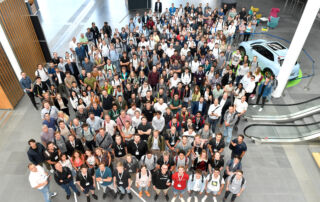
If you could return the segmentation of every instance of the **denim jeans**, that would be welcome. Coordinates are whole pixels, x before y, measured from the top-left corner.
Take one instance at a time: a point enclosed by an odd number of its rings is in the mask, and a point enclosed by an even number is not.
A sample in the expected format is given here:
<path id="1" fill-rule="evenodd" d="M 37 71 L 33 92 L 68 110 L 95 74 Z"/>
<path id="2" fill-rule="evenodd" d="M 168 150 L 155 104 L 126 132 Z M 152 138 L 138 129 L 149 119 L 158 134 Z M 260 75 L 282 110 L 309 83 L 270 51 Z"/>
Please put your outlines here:
<path id="1" fill-rule="evenodd" d="M 123 194 L 128 193 L 128 194 L 132 192 L 131 191 L 130 189 L 127 188 L 129 187 L 125 188 L 121 186 L 119 186 L 118 189 L 122 195 Z"/>
<path id="2" fill-rule="evenodd" d="M 50 193 L 49 188 L 49 184 L 46 185 L 46 186 L 41 189 L 39 189 L 40 193 L 41 191 L 44 197 L 45 202 L 51 202 L 50 196 L 51 198 L 52 193 Z"/>
<path id="3" fill-rule="evenodd" d="M 211 127 L 212 133 L 215 133 L 217 123 L 219 122 L 219 118 L 217 119 L 210 119 L 209 117 L 209 122 Z"/>
<path id="4" fill-rule="evenodd" d="M 232 136 L 233 127 L 227 126 L 228 127 L 224 126 L 224 133 L 223 134 L 225 138 L 226 136 L 226 145 L 230 145 L 229 144 L 231 140 Z"/>
<path id="5" fill-rule="evenodd" d="M 143 191 L 148 191 L 148 186 L 144 187 L 139 186 L 138 190 L 140 191 L 138 192 Z"/>
<path id="6" fill-rule="evenodd" d="M 70 186 L 72 190 L 76 193 L 80 192 L 79 191 L 76 187 L 73 181 L 70 182 L 66 184 L 61 184 L 60 186 L 65 190 L 66 194 L 70 196 L 71 195 Z"/>

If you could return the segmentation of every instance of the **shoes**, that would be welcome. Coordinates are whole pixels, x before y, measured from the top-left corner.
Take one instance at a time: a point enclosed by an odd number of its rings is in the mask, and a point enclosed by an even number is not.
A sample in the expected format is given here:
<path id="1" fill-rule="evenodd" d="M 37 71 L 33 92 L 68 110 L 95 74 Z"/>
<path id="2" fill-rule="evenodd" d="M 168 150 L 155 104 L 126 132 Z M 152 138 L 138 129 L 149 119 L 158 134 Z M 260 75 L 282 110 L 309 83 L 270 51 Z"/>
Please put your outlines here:
<path id="1" fill-rule="evenodd" d="M 226 200 L 227 199 L 223 198 L 222 202 L 226 202 Z"/>
<path id="2" fill-rule="evenodd" d="M 181 197 L 178 198 L 182 201 L 180 202 L 185 202 L 185 200 Z"/>
<path id="3" fill-rule="evenodd" d="M 96 200 L 98 200 L 98 196 L 96 194 L 92 194 L 92 197 Z"/>
<path id="4" fill-rule="evenodd" d="M 256 97 L 257 96 L 254 96 L 250 99 L 254 100 Z"/>
<path id="5" fill-rule="evenodd" d="M 118 193 L 115 193 L 114 195 L 114 199 L 116 199 L 118 195 Z"/>
<path id="6" fill-rule="evenodd" d="M 145 194 L 148 196 L 146 197 L 150 197 L 150 193 L 147 191 L 145 191 Z"/>
<path id="7" fill-rule="evenodd" d="M 56 192 L 52 192 L 50 196 L 50 198 L 52 198 L 56 196 L 58 194 Z"/>
<path id="8" fill-rule="evenodd" d="M 177 197 L 175 196 L 174 196 L 171 201 L 171 202 L 175 202 L 175 201 Z"/>
<path id="9" fill-rule="evenodd" d="M 103 199 L 105 199 L 107 195 L 107 193 L 103 193 Z"/>
<path id="10" fill-rule="evenodd" d="M 143 193 L 141 190 L 139 193 L 139 197 L 141 198 Z"/>
<path id="11" fill-rule="evenodd" d="M 87 202 L 90 202 L 90 196 L 87 196 Z"/>
<path id="12" fill-rule="evenodd" d="M 217 202 L 217 200 L 215 196 L 214 195 L 213 200 L 215 202 Z"/>
<path id="13" fill-rule="evenodd" d="M 68 201 L 70 199 L 71 195 L 67 195 L 66 198 Z"/>
<path id="14" fill-rule="evenodd" d="M 264 108 L 261 108 L 257 111 L 261 112 L 263 109 Z"/>
<path id="15" fill-rule="evenodd" d="M 159 195 L 155 194 L 154 199 L 156 201 L 158 199 Z"/>
<path id="16" fill-rule="evenodd" d="M 253 108 L 256 108 L 257 106 L 258 105 L 253 105 Z"/>
<path id="17" fill-rule="evenodd" d="M 187 199 L 187 202 L 191 202 L 192 197 L 190 195 Z"/>
<path id="18" fill-rule="evenodd" d="M 166 201 L 169 201 L 169 196 L 167 195 L 169 194 L 165 195 Z"/>
<path id="19" fill-rule="evenodd" d="M 198 202 L 198 197 L 197 196 L 193 196 L 195 197 L 195 202 Z"/>
<path id="20" fill-rule="evenodd" d="M 75 194 L 79 197 L 80 196 L 80 192 L 78 192 Z"/>
<path id="21" fill-rule="evenodd" d="M 133 197 L 131 193 L 128 193 L 129 200 L 130 199 L 134 198 Z"/>
<path id="22" fill-rule="evenodd" d="M 121 194 L 119 198 L 121 201 L 123 199 L 125 195 L 123 194 Z"/>
<path id="23" fill-rule="evenodd" d="M 207 195 L 206 195 L 202 198 L 201 202 L 205 202 L 206 198 L 207 200 Z"/>

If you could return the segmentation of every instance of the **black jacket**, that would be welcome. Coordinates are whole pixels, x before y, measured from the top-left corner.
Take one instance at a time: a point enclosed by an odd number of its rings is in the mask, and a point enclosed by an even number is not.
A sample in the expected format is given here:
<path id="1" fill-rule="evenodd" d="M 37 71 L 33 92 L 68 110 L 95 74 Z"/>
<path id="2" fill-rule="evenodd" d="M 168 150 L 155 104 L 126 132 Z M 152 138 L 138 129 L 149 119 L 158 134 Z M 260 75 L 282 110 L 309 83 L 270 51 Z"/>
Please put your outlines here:
<path id="1" fill-rule="evenodd" d="M 79 72 L 78 68 L 75 62 L 71 62 L 69 66 L 68 62 L 67 64 L 65 64 L 66 71 L 69 71 L 71 75 L 72 74 L 75 78 L 78 78 Z M 71 69 L 70 71 L 70 66 L 74 67 L 73 68 L 73 75 L 72 73 Z"/>
<path id="2" fill-rule="evenodd" d="M 170 187 L 171 186 L 167 186 L 166 183 L 169 182 L 171 183 L 171 177 L 172 175 L 170 171 L 167 171 L 166 174 L 162 174 L 161 171 L 162 170 L 158 170 L 153 174 L 152 178 L 152 182 L 154 186 L 158 189 L 166 189 Z"/>
<path id="3" fill-rule="evenodd" d="M 80 170 L 79 172 L 78 172 L 76 176 L 76 180 L 78 183 L 78 181 L 80 182 L 80 186 L 83 188 L 85 188 L 93 185 L 93 179 L 94 173 L 93 169 L 88 169 L 87 171 L 86 178 L 84 178 Z M 87 184 L 88 183 L 90 184 Z"/>
<path id="4" fill-rule="evenodd" d="M 221 82 L 222 86 L 224 86 L 228 84 L 229 83 L 228 79 L 229 81 L 229 73 L 226 73 L 222 78 Z M 233 72 L 231 76 L 232 80 L 231 82 L 233 83 L 235 79 L 235 75 Z"/>
<path id="5" fill-rule="evenodd" d="M 44 154 L 45 148 L 42 144 L 38 143 L 36 143 L 37 147 L 36 150 L 35 150 L 30 147 L 27 153 L 29 159 L 31 163 L 35 164 L 36 165 L 37 165 L 44 162 L 45 161 L 45 157 Z"/>
<path id="6" fill-rule="evenodd" d="M 230 98 L 228 97 L 223 107 L 222 106 L 221 116 L 221 120 L 220 118 L 222 124 L 224 120 L 224 116 L 225 112 L 229 109 L 229 105 L 230 107 L 232 103 L 231 102 Z M 219 100 L 219 104 L 221 102 L 222 96 Z"/>
<path id="7" fill-rule="evenodd" d="M 162 13 L 162 3 L 160 2 L 156 2 L 155 5 L 154 11 L 157 12 Z M 159 4 L 159 5 L 158 6 L 158 4 Z"/>
<path id="8" fill-rule="evenodd" d="M 215 137 L 213 138 L 209 141 L 209 145 L 211 146 L 213 152 L 217 152 L 221 149 L 225 147 L 225 143 L 223 139 L 222 138 L 218 144 L 217 146 L 216 143 L 216 139 Z"/>
<path id="9" fill-rule="evenodd" d="M 56 106 L 58 110 L 61 110 L 60 106 L 56 98 L 54 101 L 54 105 Z M 68 107 L 68 101 L 65 97 L 61 97 L 63 102 L 66 107 Z"/>
<path id="10" fill-rule="evenodd" d="M 70 157 L 76 149 L 77 150 L 81 152 L 82 153 L 84 153 L 84 148 L 82 143 L 80 139 L 76 138 L 75 141 L 75 147 L 76 148 L 72 147 L 72 145 L 68 139 L 67 143 L 66 141 L 67 153 Z"/>
<path id="11" fill-rule="evenodd" d="M 73 179 L 71 171 L 68 167 L 63 167 L 62 170 L 62 172 L 57 171 L 56 169 L 54 173 L 54 178 L 57 184 L 59 185 L 66 184 L 72 181 L 73 181 Z M 60 182 L 61 179 L 64 182 Z M 69 179 L 68 176 L 68 175 L 70 175 Z"/>
<path id="12" fill-rule="evenodd" d="M 58 80 L 56 72 L 54 75 L 53 73 L 53 78 L 52 78 L 56 85 L 57 87 L 59 85 L 59 81 Z M 62 72 L 58 72 L 60 73 L 61 81 L 62 79 L 62 84 L 64 84 L 65 76 L 66 75 Z"/>
<path id="13" fill-rule="evenodd" d="M 107 95 L 107 97 L 104 97 L 102 94 L 101 98 L 102 108 L 105 110 L 110 110 L 112 109 L 112 105 L 114 100 L 112 96 L 113 95 Z"/>

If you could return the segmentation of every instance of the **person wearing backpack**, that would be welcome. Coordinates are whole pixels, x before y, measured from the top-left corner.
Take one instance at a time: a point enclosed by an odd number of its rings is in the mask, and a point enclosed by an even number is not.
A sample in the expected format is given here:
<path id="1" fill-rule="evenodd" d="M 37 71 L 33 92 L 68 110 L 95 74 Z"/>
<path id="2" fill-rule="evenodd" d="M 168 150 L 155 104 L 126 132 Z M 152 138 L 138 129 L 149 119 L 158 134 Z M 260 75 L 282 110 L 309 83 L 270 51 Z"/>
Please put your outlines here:
<path id="1" fill-rule="evenodd" d="M 150 188 L 151 182 L 151 178 L 152 178 L 150 170 L 148 170 L 146 165 L 142 165 L 140 171 L 136 173 L 136 182 L 135 184 L 139 191 L 139 197 L 141 198 L 144 191 L 148 198 L 149 196 L 150 198 L 150 193 L 148 191 L 149 186 Z"/>
<path id="2" fill-rule="evenodd" d="M 189 158 L 186 156 L 184 151 L 182 150 L 180 151 L 179 151 L 177 156 L 175 156 L 174 160 L 176 167 L 177 168 L 181 166 L 183 166 L 187 169 L 185 170 L 188 170 L 189 162 Z"/>
<path id="3" fill-rule="evenodd" d="M 201 170 L 196 170 L 190 177 L 188 181 L 187 188 L 189 196 L 187 200 L 187 202 L 191 202 L 193 195 L 195 199 L 195 202 L 198 202 L 198 198 L 197 196 L 201 195 L 204 191 L 206 183 L 206 177 L 204 176 L 203 175 Z"/>
<path id="4" fill-rule="evenodd" d="M 246 181 L 244 177 L 243 176 L 243 171 L 241 170 L 237 170 L 234 174 L 227 179 L 226 190 L 225 195 L 223 199 L 223 202 L 225 202 L 229 195 L 232 194 L 231 201 L 232 202 L 234 202 L 236 198 L 240 196 L 246 187 Z"/>
<path id="5" fill-rule="evenodd" d="M 214 169 L 213 173 L 208 174 L 207 178 L 206 179 L 206 186 L 205 191 L 206 189 L 206 195 L 202 198 L 201 202 L 205 202 L 205 201 L 210 193 L 214 194 L 213 195 L 213 201 L 216 202 L 217 202 L 216 196 L 220 195 L 221 194 L 225 184 L 225 180 L 223 178 L 220 174 L 220 170 L 218 169 Z"/>
<path id="6" fill-rule="evenodd" d="M 82 134 L 81 132 L 82 136 L 83 142 L 85 142 L 85 145 L 92 151 L 94 150 L 95 146 L 95 142 L 94 140 L 96 137 L 95 131 L 90 127 L 89 126 L 88 124 L 84 123 L 82 126 Z"/>
<path id="7" fill-rule="evenodd" d="M 158 159 L 156 155 L 151 152 L 153 151 L 149 150 L 146 154 L 142 156 L 140 160 L 140 164 L 141 166 L 145 165 L 149 171 L 153 172 L 155 170 L 157 162 L 157 158 Z"/>

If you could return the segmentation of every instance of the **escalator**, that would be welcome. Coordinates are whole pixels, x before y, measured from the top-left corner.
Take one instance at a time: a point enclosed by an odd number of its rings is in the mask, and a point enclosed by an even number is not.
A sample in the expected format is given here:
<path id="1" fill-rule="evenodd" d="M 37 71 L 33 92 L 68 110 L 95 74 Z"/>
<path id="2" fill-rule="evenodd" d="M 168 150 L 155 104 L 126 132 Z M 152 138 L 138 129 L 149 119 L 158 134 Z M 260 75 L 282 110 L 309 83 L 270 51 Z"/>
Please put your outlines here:
<path id="1" fill-rule="evenodd" d="M 303 102 L 292 104 L 271 104 L 265 105 L 264 109 L 262 113 L 255 110 L 249 110 L 245 117 L 248 122 L 244 129 L 244 135 L 245 135 L 255 141 L 262 142 L 296 142 L 309 140 L 314 139 L 320 137 L 320 97 L 317 97 Z"/>

